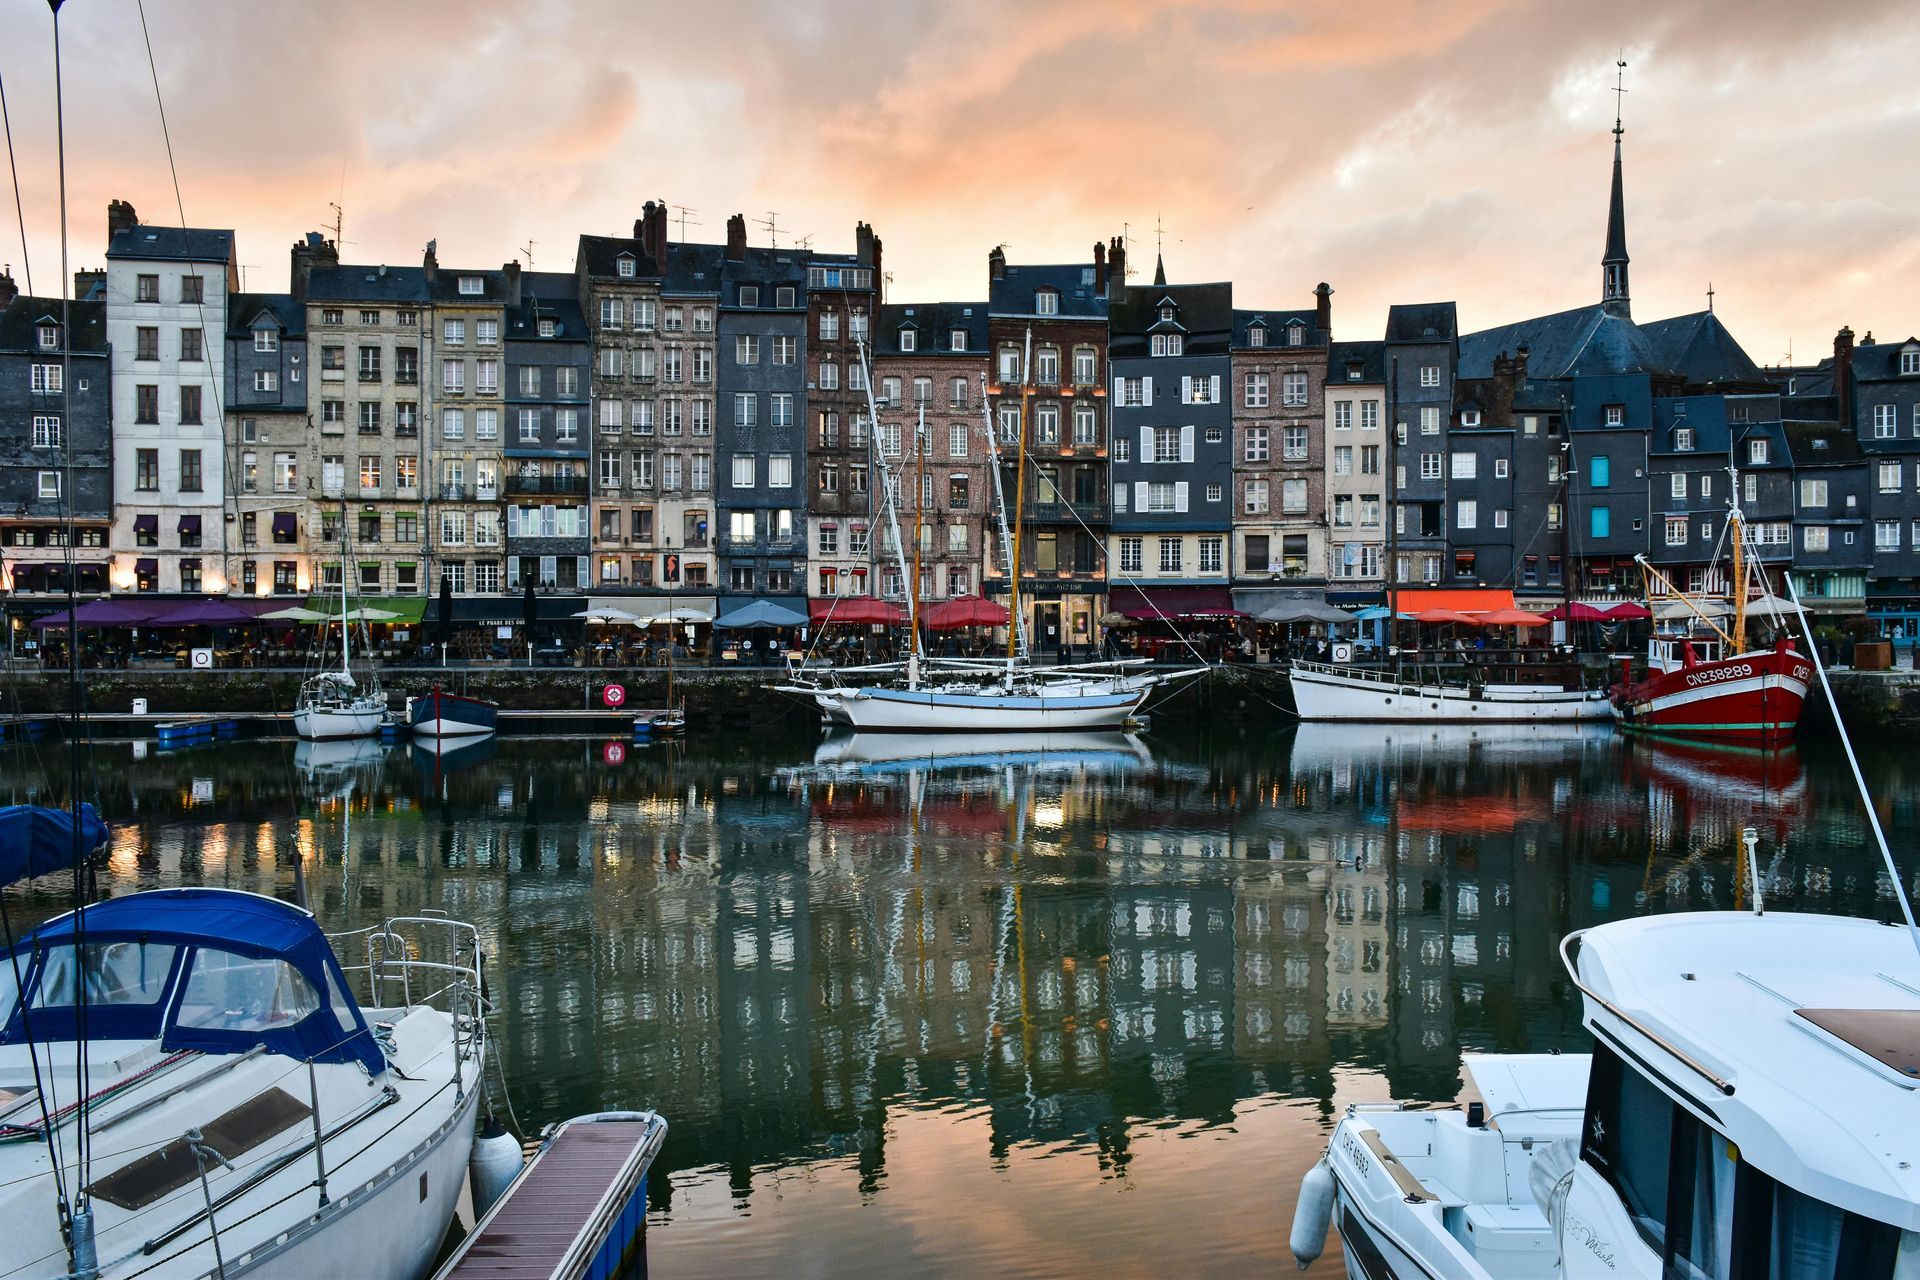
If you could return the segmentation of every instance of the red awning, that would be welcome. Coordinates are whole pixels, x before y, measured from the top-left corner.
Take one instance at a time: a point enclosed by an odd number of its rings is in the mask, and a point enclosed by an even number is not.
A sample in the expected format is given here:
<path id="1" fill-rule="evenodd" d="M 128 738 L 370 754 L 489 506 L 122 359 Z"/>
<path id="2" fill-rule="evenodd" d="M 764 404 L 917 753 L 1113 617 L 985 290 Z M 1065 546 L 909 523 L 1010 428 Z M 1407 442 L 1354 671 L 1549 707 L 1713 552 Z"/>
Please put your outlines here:
<path id="1" fill-rule="evenodd" d="M 1147 587 L 1115 586 L 1110 591 L 1110 609 L 1134 620 L 1232 618 L 1247 616 L 1233 606 L 1230 589 L 1224 587 Z"/>
<path id="2" fill-rule="evenodd" d="M 977 597 L 960 597 L 926 607 L 921 615 L 930 630 L 943 631 L 978 626 L 999 626 L 1008 623 L 1010 613 L 1006 606 Z"/>
<path id="3" fill-rule="evenodd" d="M 1608 618 L 1615 621 L 1644 620 L 1652 618 L 1651 612 L 1642 603 L 1626 602 L 1612 606 L 1607 611 Z"/>
<path id="4" fill-rule="evenodd" d="M 1508 589 L 1462 588 L 1458 589 L 1396 589 L 1391 592 L 1393 608 L 1403 614 L 1415 614 L 1435 609 L 1466 613 L 1477 613 L 1515 608 L 1513 593 Z"/>
<path id="5" fill-rule="evenodd" d="M 852 624 L 897 624 L 905 621 L 905 610 L 900 606 L 868 596 L 842 596 L 810 599 L 809 604 L 810 619 L 816 626 L 830 622 Z"/>

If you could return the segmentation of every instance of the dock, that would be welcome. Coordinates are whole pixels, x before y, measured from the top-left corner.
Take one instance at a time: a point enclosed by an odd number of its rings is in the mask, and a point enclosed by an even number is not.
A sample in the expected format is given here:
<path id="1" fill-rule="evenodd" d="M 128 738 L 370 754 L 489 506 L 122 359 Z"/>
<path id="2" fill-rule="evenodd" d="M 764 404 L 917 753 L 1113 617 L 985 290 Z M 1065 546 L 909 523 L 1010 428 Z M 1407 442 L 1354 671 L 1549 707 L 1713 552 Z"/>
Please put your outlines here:
<path id="1" fill-rule="evenodd" d="M 290 711 L 251 711 L 207 713 L 91 710 L 84 716 L 88 736 L 94 739 L 152 738 L 165 748 L 199 745 L 241 737 L 292 736 L 294 715 Z M 625 736 L 646 729 L 652 717 L 663 713 L 665 708 L 627 708 L 501 709 L 497 713 L 498 732 L 509 735 L 604 733 Z M 43 740 L 50 736 L 67 736 L 71 724 L 63 715 L 0 714 L 0 744 Z M 404 724 L 399 726 L 400 737 L 405 735 Z"/>
<path id="2" fill-rule="evenodd" d="M 434 1280 L 613 1280 L 642 1245 L 647 1171 L 666 1137 L 667 1121 L 651 1112 L 612 1112 L 563 1122 L 437 1273 Z"/>

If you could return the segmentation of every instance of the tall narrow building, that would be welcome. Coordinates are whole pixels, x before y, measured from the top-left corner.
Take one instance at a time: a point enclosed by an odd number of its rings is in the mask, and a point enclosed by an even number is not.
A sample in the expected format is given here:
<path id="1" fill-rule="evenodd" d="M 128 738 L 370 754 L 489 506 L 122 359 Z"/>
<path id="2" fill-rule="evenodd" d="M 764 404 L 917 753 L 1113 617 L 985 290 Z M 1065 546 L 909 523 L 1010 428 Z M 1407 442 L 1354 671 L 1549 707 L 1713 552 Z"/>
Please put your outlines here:
<path id="1" fill-rule="evenodd" d="M 1230 395 L 1234 426 L 1232 502 L 1234 533 L 1229 565 L 1241 609 L 1256 613 L 1266 596 L 1324 596 L 1328 566 L 1327 550 L 1324 407 L 1332 289 L 1323 282 L 1315 290 L 1316 307 L 1308 310 L 1236 310 Z"/>

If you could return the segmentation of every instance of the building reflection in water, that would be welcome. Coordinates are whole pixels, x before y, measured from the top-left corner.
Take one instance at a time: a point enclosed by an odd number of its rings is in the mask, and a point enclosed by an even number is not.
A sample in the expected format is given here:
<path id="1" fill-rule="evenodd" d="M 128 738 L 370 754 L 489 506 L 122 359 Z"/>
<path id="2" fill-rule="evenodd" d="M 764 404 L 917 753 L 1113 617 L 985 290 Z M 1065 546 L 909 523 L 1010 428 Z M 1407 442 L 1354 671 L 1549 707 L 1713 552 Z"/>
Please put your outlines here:
<path id="1" fill-rule="evenodd" d="M 111 890 L 206 881 L 288 896 L 296 856 L 327 926 L 353 929 L 385 915 L 442 909 L 477 922 L 495 955 L 500 1034 L 515 1112 L 530 1124 L 600 1107 L 652 1105 L 672 1117 L 671 1168 L 719 1167 L 743 1203 L 766 1168 L 833 1155 L 851 1159 L 866 1192 L 885 1183 L 890 1110 L 944 1110 L 986 1118 L 990 1162 L 1028 1144 L 1090 1151 L 1107 1177 L 1125 1177 L 1143 1124 L 1229 1125 L 1246 1099 L 1285 1096 L 1332 1115 L 1336 1078 L 1374 1075 L 1394 1097 L 1447 1100 L 1459 1093 L 1461 1049 L 1577 1049 L 1584 1043 L 1555 950 L 1564 932 L 1627 913 L 1732 905 L 1738 831 L 1757 825 L 1777 905 L 1884 915 L 1892 910 L 1844 775 L 1816 754 L 1737 754 L 1624 741 L 1601 731 L 1542 728 L 1501 732 L 1308 725 L 1281 734 L 1206 744 L 1083 734 L 995 745 L 952 738 L 768 738 L 628 748 L 616 764 L 602 741 L 507 739 L 460 758 L 363 743 L 338 752 L 250 742 L 173 756 L 99 745 L 90 776 L 117 827 L 102 879 Z M 13 800 L 54 795 L 65 766 L 56 750 L 7 757 Z M 60 910 L 58 886 L 34 885 L 22 895 L 31 915 Z M 1886 797 L 1909 765 L 1891 755 L 1873 761 Z M 1889 829 L 1911 832 L 1913 814 L 1888 807 Z"/>

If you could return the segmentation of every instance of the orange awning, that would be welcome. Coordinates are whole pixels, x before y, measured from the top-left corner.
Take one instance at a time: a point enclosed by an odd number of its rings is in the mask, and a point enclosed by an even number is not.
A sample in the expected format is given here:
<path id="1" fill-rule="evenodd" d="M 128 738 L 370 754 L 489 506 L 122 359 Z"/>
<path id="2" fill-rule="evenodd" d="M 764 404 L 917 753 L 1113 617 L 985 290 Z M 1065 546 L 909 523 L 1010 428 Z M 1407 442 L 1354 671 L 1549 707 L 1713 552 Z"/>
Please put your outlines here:
<path id="1" fill-rule="evenodd" d="M 1511 589 L 1462 588 L 1458 589 L 1396 589 L 1391 592 L 1392 607 L 1402 614 L 1413 614 L 1436 609 L 1467 613 L 1476 613 L 1515 608 L 1515 601 Z"/>

